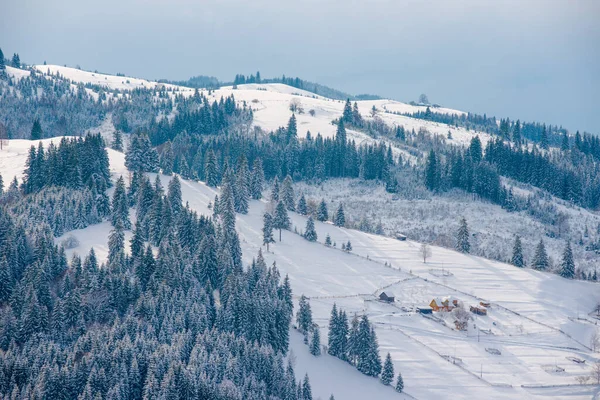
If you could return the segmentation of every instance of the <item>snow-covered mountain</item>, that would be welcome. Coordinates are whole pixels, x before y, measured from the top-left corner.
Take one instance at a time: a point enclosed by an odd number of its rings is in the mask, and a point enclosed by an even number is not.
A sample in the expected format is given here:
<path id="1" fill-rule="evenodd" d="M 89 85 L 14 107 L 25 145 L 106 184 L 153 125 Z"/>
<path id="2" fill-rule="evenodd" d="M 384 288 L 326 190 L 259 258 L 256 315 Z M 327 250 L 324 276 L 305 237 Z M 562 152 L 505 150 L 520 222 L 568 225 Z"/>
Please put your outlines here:
<path id="1" fill-rule="evenodd" d="M 588 347 L 599 322 L 591 312 L 600 300 L 597 283 L 567 280 L 556 275 L 513 266 L 432 246 L 433 257 L 424 264 L 419 243 L 369 234 L 316 221 L 317 243 L 309 242 L 300 235 L 306 225 L 306 217 L 290 212 L 293 227 L 266 252 L 262 244 L 262 216 L 268 201 L 251 201 L 248 215 L 237 214 L 237 224 L 245 265 L 249 264 L 261 248 L 268 264 L 275 263 L 282 273 L 290 276 L 295 302 L 302 293 L 309 297 L 314 319 L 325 339 L 331 309 L 334 303 L 349 314 L 365 313 L 374 324 L 382 357 L 390 353 L 396 370 L 401 372 L 405 381 L 405 394 L 400 394 L 361 374 L 345 363 L 328 355 L 312 357 L 298 332 L 291 331 L 291 347 L 297 373 L 309 372 L 315 397 L 328 398 L 332 392 L 339 399 L 379 398 L 388 399 L 409 398 L 428 399 L 451 398 L 536 399 L 549 398 L 588 399 L 598 390 L 593 386 L 574 386 L 576 377 L 589 374 L 598 356 Z M 438 314 L 431 316 L 418 314 L 415 309 L 443 296 L 452 296 L 467 306 L 489 303 L 487 316 L 474 315 L 465 331 L 459 331 L 450 319 Z M 67 252 L 86 255 L 93 246 L 100 262 L 107 258 L 109 221 L 65 234 L 76 237 L 80 244 Z M 38 142 L 11 140 L 0 154 L 0 173 L 9 179 L 24 169 L 29 146 Z M 212 215 L 209 206 L 219 192 L 198 181 L 182 180 L 183 201 L 200 214 Z M 110 169 L 113 179 L 128 175 L 122 153 L 109 149 Z M 378 301 L 378 295 L 384 290 L 395 294 L 397 300 L 392 304 Z M 341 243 L 352 242 L 352 252 L 341 251 Z M 323 245 L 326 235 L 330 236 L 336 247 Z M 164 187 L 172 177 L 159 175 Z M 59 244 L 64 237 L 55 239 Z"/>

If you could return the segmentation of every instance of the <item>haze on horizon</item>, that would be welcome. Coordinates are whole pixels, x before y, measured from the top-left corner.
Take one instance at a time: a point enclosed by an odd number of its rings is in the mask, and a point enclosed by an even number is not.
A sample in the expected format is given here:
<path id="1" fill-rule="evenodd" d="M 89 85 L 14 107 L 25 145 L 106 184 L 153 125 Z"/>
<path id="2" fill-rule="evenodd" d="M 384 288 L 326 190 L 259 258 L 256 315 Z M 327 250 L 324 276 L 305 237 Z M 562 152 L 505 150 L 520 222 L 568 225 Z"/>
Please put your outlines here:
<path id="1" fill-rule="evenodd" d="M 106 0 L 100 5 L 68 0 L 55 4 L 39 0 L 22 0 L 2 5 L 0 15 L 0 46 L 8 59 L 16 51 L 24 62 L 78 65 L 85 69 L 149 78 L 185 79 L 195 75 L 211 75 L 223 80 L 232 80 L 235 74 L 261 72 L 262 77 L 297 76 L 355 94 L 370 93 L 405 101 L 416 100 L 420 93 L 426 93 L 431 101 L 448 107 L 514 119 L 533 120 L 600 134 L 600 123 L 596 95 L 600 87 L 600 23 L 600 2 L 592 0 L 514 1 L 491 2 L 474 0 L 443 1 L 383 0 L 368 2 L 334 0 L 328 1 L 304 0 L 291 3 L 271 0 L 242 1 L 144 0 Z"/>

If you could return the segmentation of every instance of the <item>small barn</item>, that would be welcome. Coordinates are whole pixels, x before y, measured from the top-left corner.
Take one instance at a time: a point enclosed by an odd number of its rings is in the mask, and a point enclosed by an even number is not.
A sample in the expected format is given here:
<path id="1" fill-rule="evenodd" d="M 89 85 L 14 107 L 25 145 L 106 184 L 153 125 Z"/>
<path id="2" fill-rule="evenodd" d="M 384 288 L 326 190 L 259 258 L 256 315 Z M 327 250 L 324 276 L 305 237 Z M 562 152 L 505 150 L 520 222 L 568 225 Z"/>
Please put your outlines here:
<path id="1" fill-rule="evenodd" d="M 379 296 L 379 300 L 385 302 L 389 303 L 393 303 L 395 301 L 395 297 L 393 293 L 389 291 L 383 291 Z"/>
<path id="2" fill-rule="evenodd" d="M 432 308 L 428 306 L 420 306 L 422 307 L 417 307 L 417 312 L 421 314 L 432 314 Z"/>
<path id="3" fill-rule="evenodd" d="M 398 232 L 395 233 L 395 238 L 400 241 L 406 241 L 407 237 L 404 235 Z"/>
<path id="4" fill-rule="evenodd" d="M 475 314 L 484 316 L 487 315 L 487 309 L 483 307 L 477 306 L 470 306 L 470 311 Z"/>

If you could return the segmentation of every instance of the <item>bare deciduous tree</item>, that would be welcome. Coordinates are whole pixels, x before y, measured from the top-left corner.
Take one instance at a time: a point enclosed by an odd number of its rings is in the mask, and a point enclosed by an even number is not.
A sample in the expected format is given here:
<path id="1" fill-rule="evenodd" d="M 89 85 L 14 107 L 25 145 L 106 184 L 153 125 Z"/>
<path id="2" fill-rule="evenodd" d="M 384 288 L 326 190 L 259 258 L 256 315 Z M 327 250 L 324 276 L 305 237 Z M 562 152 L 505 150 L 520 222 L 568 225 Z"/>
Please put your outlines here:
<path id="1" fill-rule="evenodd" d="M 592 370 L 591 375 L 592 379 L 596 381 L 599 386 L 600 384 L 600 361 L 598 361 L 592 366 Z"/>
<path id="2" fill-rule="evenodd" d="M 590 346 L 593 352 L 596 352 L 600 347 L 600 332 L 596 329 L 592 335 L 591 334 L 590 342 Z"/>
<path id="3" fill-rule="evenodd" d="M 430 246 L 426 243 L 422 243 L 420 249 L 420 255 L 422 256 L 424 264 L 425 262 L 426 264 L 427 259 L 431 257 L 432 256 L 432 252 Z"/>

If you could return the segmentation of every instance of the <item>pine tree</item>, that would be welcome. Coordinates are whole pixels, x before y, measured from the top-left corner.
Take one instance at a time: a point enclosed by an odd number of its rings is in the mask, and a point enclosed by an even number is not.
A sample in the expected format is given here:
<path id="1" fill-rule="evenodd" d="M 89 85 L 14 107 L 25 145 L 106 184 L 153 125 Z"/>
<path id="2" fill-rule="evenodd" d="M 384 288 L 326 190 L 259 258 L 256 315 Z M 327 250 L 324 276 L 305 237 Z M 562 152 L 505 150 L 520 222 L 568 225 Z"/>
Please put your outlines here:
<path id="1" fill-rule="evenodd" d="M 236 177 L 234 198 L 235 204 L 235 209 L 237 213 L 247 214 L 248 212 L 250 193 L 250 177 L 246 159 L 243 156 L 240 160 L 238 168 Z"/>
<path id="2" fill-rule="evenodd" d="M 253 199 L 258 200 L 262 198 L 262 193 L 264 185 L 264 174 L 262 162 L 260 158 L 256 158 L 253 165 L 251 184 L 251 195 Z"/>
<path id="3" fill-rule="evenodd" d="M 344 227 L 345 225 L 345 216 L 343 208 L 343 204 L 342 206 L 341 202 L 336 212 L 336 214 L 334 220 L 334 224 L 339 227 Z"/>
<path id="4" fill-rule="evenodd" d="M 404 384 L 402 376 L 400 372 L 399 371 L 397 378 L 395 389 L 396 391 L 400 393 L 402 392 L 404 388 Z"/>
<path id="5" fill-rule="evenodd" d="M 18 53 L 14 53 L 12 59 L 12 66 L 15 68 L 21 68 L 21 64 L 19 55 Z"/>
<path id="6" fill-rule="evenodd" d="M 572 250 L 571 246 L 570 241 L 567 241 L 562 257 L 560 276 L 565 278 L 570 279 L 574 278 L 575 274 L 575 267 Z"/>
<path id="7" fill-rule="evenodd" d="M 307 215 L 307 207 L 306 200 L 304 194 L 302 194 L 298 202 L 298 204 L 296 208 L 297 212 L 301 215 Z"/>
<path id="8" fill-rule="evenodd" d="M 280 198 L 280 188 L 279 181 L 277 176 L 275 176 L 270 197 L 270 201 L 274 203 L 275 203 L 279 202 Z"/>
<path id="9" fill-rule="evenodd" d="M 321 354 L 320 335 L 320 331 L 318 326 L 314 326 L 312 330 L 312 335 L 310 345 L 310 353 L 314 356 L 320 356 Z"/>
<path id="10" fill-rule="evenodd" d="M 340 323 L 336 303 L 334 303 L 331 313 L 329 322 L 328 339 L 328 354 L 329 354 L 335 357 L 341 358 L 340 337 Z"/>
<path id="11" fill-rule="evenodd" d="M 309 215 L 306 225 L 304 234 L 303 237 L 309 241 L 313 242 L 317 241 L 318 237 L 315 228 L 314 222 L 311 215 L 310 217 Z"/>
<path id="12" fill-rule="evenodd" d="M 347 252 L 351 252 L 353 250 L 352 245 L 350 241 L 350 239 L 346 244 L 345 249 Z"/>
<path id="13" fill-rule="evenodd" d="M 179 216 L 183 209 L 182 201 L 181 184 L 179 178 L 176 176 L 170 180 L 168 187 L 167 197 L 168 199 L 174 215 Z"/>
<path id="14" fill-rule="evenodd" d="M 273 220 L 273 226 L 275 229 L 279 229 L 279 239 L 281 243 L 281 238 L 282 230 L 286 228 L 286 230 L 290 228 L 290 222 L 285 205 L 284 205 L 283 201 L 279 201 L 276 208 L 275 213 Z"/>
<path id="15" fill-rule="evenodd" d="M 525 266 L 522 249 L 522 245 L 521 241 L 520 236 L 516 235 L 515 240 L 513 248 L 513 252 L 511 260 L 511 263 L 516 266 L 522 268 Z"/>
<path id="16" fill-rule="evenodd" d="M 324 199 L 322 199 L 319 205 L 317 212 L 317 220 L 322 222 L 327 221 L 329 216 L 328 215 L 327 205 Z"/>
<path id="17" fill-rule="evenodd" d="M 520 146 L 522 140 L 521 135 L 521 125 L 519 120 L 517 120 L 515 124 L 513 129 L 513 133 L 512 138 L 514 143 L 518 146 Z"/>
<path id="18" fill-rule="evenodd" d="M 129 203 L 127 197 L 124 180 L 122 176 L 120 176 L 116 184 L 115 190 L 113 194 L 112 204 L 111 223 L 115 228 L 119 221 L 125 229 L 131 229 L 131 223 L 129 219 Z"/>
<path id="19" fill-rule="evenodd" d="M 204 172 L 207 185 L 211 187 L 215 187 L 219 184 L 218 175 L 217 160 L 215 155 L 213 151 L 209 150 L 206 157 L 205 162 L 205 168 Z"/>
<path id="20" fill-rule="evenodd" d="M 481 141 L 478 136 L 473 137 L 471 141 L 469 149 L 469 153 L 472 159 L 474 164 L 476 164 L 480 162 L 482 158 L 482 145 Z"/>
<path id="21" fill-rule="evenodd" d="M 327 233 L 325 241 L 325 245 L 327 246 L 331 246 L 332 244 L 331 238 L 329 234 L 330 233 Z"/>
<path id="22" fill-rule="evenodd" d="M 302 386 L 302 399 L 305 400 L 313 400 L 311 386 L 309 381 L 309 377 L 306 373 L 304 379 Z"/>
<path id="23" fill-rule="evenodd" d="M 381 382 L 385 385 L 390 385 L 393 380 L 394 374 L 394 369 L 390 353 L 388 352 L 386 357 L 381 376 Z"/>
<path id="24" fill-rule="evenodd" d="M 534 258 L 532 263 L 532 267 L 537 270 L 544 270 L 548 269 L 549 265 L 549 261 L 548 256 L 546 252 L 544 243 L 541 238 L 540 241 L 536 248 Z"/>
<path id="25" fill-rule="evenodd" d="M 4 183 L 2 175 L 0 173 L 0 195 L 1 197 L 4 193 Z"/>
<path id="26" fill-rule="evenodd" d="M 470 236 L 468 227 L 466 219 L 462 217 L 460 222 L 460 226 L 457 232 L 457 236 L 456 247 L 457 250 L 463 253 L 469 253 L 471 248 L 469 236 Z"/>
<path id="27" fill-rule="evenodd" d="M 548 150 L 549 148 L 548 138 L 548 134 L 545 124 L 542 129 L 542 131 L 540 141 L 540 147 L 545 150 Z"/>
<path id="28" fill-rule="evenodd" d="M 125 237 L 124 232 L 124 228 L 121 220 L 117 219 L 115 227 L 111 231 L 109 235 L 108 248 L 109 246 L 108 263 L 111 269 L 119 270 L 124 267 L 125 254 L 124 251 L 124 241 Z"/>
<path id="29" fill-rule="evenodd" d="M 123 151 L 123 144 L 122 135 L 120 131 L 119 130 L 115 130 L 112 136 L 113 138 L 111 146 L 112 149 L 121 152 Z"/>
<path id="30" fill-rule="evenodd" d="M 312 313 L 310 305 L 307 298 L 302 294 L 299 300 L 299 309 L 296 315 L 296 323 L 300 332 L 306 335 L 308 334 L 313 324 L 312 317 Z"/>
<path id="31" fill-rule="evenodd" d="M 272 216 L 268 213 L 263 214 L 263 245 L 266 245 L 267 249 L 268 252 L 269 250 L 269 245 L 270 243 L 274 243 L 275 241 L 273 237 L 273 220 Z"/>
<path id="32" fill-rule="evenodd" d="M 43 133 L 41 125 L 39 119 L 36 118 L 33 123 L 33 125 L 31 131 L 31 135 L 30 139 L 33 140 L 39 140 L 43 138 Z"/>
<path id="33" fill-rule="evenodd" d="M 288 144 L 291 140 L 297 139 L 297 124 L 295 114 L 294 115 L 293 113 L 288 122 L 287 130 L 286 131 L 287 140 Z"/>
<path id="34" fill-rule="evenodd" d="M 566 151 L 570 149 L 569 139 L 567 131 L 565 130 L 563 133 L 561 145 L 561 150 Z"/>
<path id="35" fill-rule="evenodd" d="M 163 147 L 160 157 L 160 168 L 162 169 L 162 173 L 166 175 L 170 175 L 173 173 L 174 163 L 174 156 L 171 143 L 169 140 Z M 186 164 L 185 157 L 180 164 L 179 171 L 182 176 L 186 176 L 186 166 L 183 165 L 185 162 Z"/>
<path id="36" fill-rule="evenodd" d="M 286 207 L 290 211 L 295 211 L 295 199 L 292 181 L 291 176 L 287 175 L 282 184 L 279 198 L 283 201 Z"/>
<path id="37" fill-rule="evenodd" d="M 431 150 L 428 157 L 426 165 L 425 178 L 425 182 L 426 186 L 429 190 L 434 191 L 438 189 L 439 177 L 439 173 L 438 164 L 435 152 Z"/>
<path id="38" fill-rule="evenodd" d="M 343 112 L 342 119 L 346 125 L 352 124 L 353 120 L 352 108 L 351 106 L 350 99 L 347 99 L 347 100 L 345 104 Z"/>

